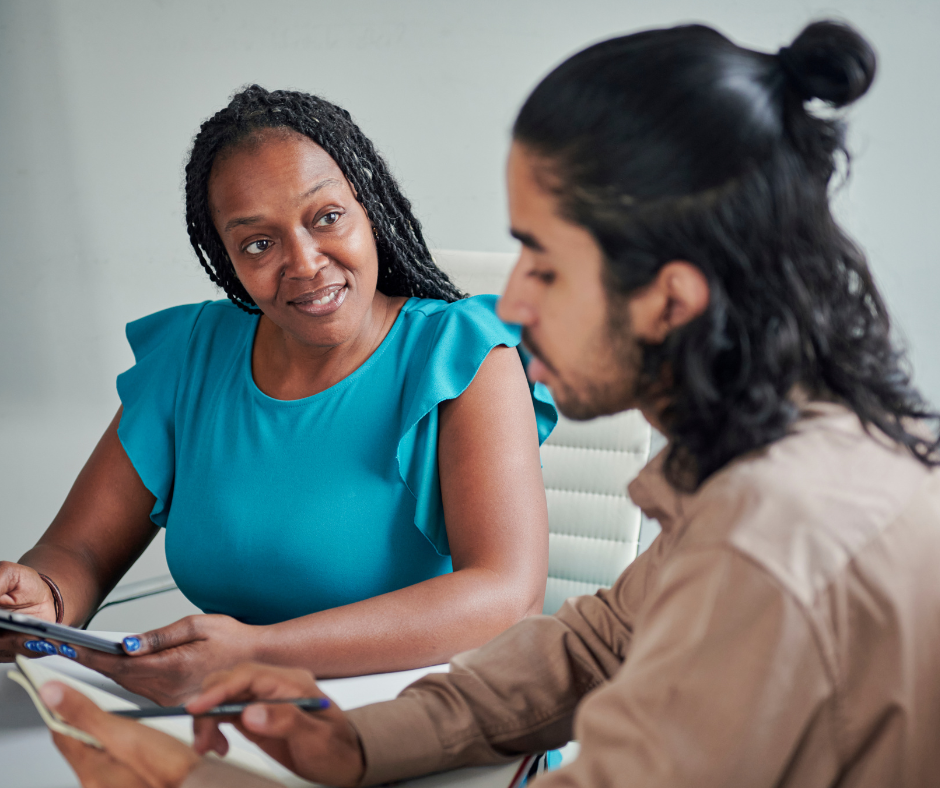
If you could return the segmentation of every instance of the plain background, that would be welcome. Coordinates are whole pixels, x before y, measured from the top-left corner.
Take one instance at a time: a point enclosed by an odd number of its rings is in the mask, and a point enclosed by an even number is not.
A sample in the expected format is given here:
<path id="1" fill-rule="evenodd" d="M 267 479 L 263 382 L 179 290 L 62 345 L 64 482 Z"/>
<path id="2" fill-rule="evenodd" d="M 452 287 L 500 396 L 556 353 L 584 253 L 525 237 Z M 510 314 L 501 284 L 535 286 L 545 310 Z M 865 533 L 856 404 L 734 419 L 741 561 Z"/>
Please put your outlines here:
<path id="1" fill-rule="evenodd" d="M 931 401 L 940 402 L 940 362 L 936 359 L 937 321 L 933 303 L 940 279 L 935 259 L 940 161 L 937 150 L 940 13 L 938 0 L 843 0 L 827 4 L 789 0 L 568 0 L 405 0 L 218 2 L 207 0 L 0 0 L 0 557 L 14 560 L 32 545 L 55 514 L 78 471 L 119 404 L 113 379 L 133 362 L 124 338 L 125 322 L 169 306 L 218 297 L 191 253 L 182 217 L 182 167 L 197 126 L 245 83 L 317 93 L 347 108 L 387 158 L 412 200 L 432 247 L 500 251 L 515 248 L 508 235 L 502 171 L 514 113 L 539 79 L 566 56 L 594 41 L 635 30 L 692 21 L 708 22 L 743 44 L 772 51 L 789 42 L 810 19 L 833 17 L 849 20 L 868 36 L 881 56 L 875 88 L 849 113 L 854 166 L 851 182 L 837 197 L 838 214 L 866 251 L 916 366 L 916 378 Z M 165 571 L 160 539 L 132 572 L 133 579 Z"/>

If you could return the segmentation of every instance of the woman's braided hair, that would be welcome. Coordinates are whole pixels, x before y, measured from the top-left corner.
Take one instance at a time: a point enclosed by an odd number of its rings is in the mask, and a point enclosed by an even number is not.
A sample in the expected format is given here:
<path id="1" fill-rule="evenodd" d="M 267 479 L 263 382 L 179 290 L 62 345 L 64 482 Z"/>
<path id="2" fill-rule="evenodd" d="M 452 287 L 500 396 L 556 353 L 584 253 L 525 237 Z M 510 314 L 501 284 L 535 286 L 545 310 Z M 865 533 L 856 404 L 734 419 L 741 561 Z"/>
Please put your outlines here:
<path id="1" fill-rule="evenodd" d="M 386 295 L 441 299 L 452 303 L 464 296 L 444 272 L 434 263 L 423 236 L 420 224 L 382 157 L 344 109 L 313 95 L 294 91 L 268 91 L 257 85 L 251 85 L 233 96 L 229 105 L 204 122 L 195 138 L 185 172 L 186 220 L 191 244 L 200 262 L 213 282 L 222 288 L 232 302 L 247 312 L 256 314 L 260 311 L 237 277 L 233 266 L 213 223 L 209 206 L 208 187 L 212 167 L 221 153 L 257 136 L 266 129 L 290 129 L 311 139 L 332 157 L 352 186 L 375 230 L 379 265 L 377 289 Z"/>

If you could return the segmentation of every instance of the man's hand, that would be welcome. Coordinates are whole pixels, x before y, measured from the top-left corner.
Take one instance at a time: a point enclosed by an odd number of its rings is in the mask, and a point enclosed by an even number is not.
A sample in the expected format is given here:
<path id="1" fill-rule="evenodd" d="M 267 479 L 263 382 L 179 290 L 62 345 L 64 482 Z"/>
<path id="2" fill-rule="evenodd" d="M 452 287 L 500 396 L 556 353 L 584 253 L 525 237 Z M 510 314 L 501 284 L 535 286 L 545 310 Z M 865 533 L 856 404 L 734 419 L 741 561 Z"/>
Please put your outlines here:
<path id="1" fill-rule="evenodd" d="M 56 620 L 55 603 L 49 586 L 43 581 L 38 572 L 30 567 L 12 562 L 0 561 L 0 608 L 26 614 L 52 622 Z M 0 662 L 12 661 L 16 654 L 28 653 L 19 648 L 21 641 L 30 639 L 5 630 L 0 630 Z"/>
<path id="2" fill-rule="evenodd" d="M 271 667 L 255 664 L 243 664 L 233 670 L 214 674 L 207 679 L 203 693 L 186 706 L 191 713 L 198 714 L 222 703 L 258 700 L 259 704 L 250 706 L 237 718 L 228 719 L 248 738 L 289 769 L 308 780 L 339 786 L 354 786 L 361 780 L 365 769 L 364 758 L 358 736 L 340 709 L 333 704 L 326 710 L 308 713 L 289 705 L 264 705 L 262 700 L 305 697 L 323 697 L 310 673 L 303 670 Z M 224 755 L 229 746 L 218 726 L 219 718 L 198 718 L 194 721 L 195 747 L 200 754 L 212 750 Z"/>
<path id="3" fill-rule="evenodd" d="M 250 626 L 224 615 L 196 615 L 187 617 L 165 627 L 124 639 L 125 655 L 112 655 L 76 646 L 77 658 L 80 663 L 109 677 L 125 688 L 163 705 L 176 705 L 192 698 L 199 692 L 208 673 L 229 668 L 254 658 L 253 645 L 260 636 L 263 628 Z"/>
<path id="4" fill-rule="evenodd" d="M 120 718 L 102 711 L 93 702 L 76 691 L 58 682 L 48 682 L 40 689 L 40 695 L 47 706 L 57 712 L 67 723 L 92 735 L 104 746 L 101 751 L 67 736 L 53 733 L 53 740 L 86 788 L 177 788 L 201 760 L 194 750 L 174 738 L 134 721 Z"/>

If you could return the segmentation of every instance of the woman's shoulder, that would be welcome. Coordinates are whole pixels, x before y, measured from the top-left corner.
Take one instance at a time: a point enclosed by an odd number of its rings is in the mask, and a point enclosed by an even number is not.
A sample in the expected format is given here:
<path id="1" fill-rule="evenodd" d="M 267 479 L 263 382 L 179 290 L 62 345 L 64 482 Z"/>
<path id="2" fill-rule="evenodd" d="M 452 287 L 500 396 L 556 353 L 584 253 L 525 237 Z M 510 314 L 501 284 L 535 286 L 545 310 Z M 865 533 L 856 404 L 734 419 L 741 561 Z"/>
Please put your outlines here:
<path id="1" fill-rule="evenodd" d="M 410 299 L 403 308 L 402 312 L 408 324 L 409 334 L 423 336 L 436 343 L 445 334 L 459 341 L 472 343 L 481 342 L 491 347 L 500 344 L 516 346 L 521 338 L 520 327 L 504 323 L 496 314 L 497 295 L 477 295 L 449 303 L 439 299 Z"/>
<path id="2" fill-rule="evenodd" d="M 221 332 L 222 336 L 231 336 L 230 329 L 246 326 L 251 317 L 227 300 L 221 300 L 174 306 L 145 316 L 127 324 L 126 334 L 137 360 L 161 348 L 186 347 L 196 336 L 216 336 Z"/>

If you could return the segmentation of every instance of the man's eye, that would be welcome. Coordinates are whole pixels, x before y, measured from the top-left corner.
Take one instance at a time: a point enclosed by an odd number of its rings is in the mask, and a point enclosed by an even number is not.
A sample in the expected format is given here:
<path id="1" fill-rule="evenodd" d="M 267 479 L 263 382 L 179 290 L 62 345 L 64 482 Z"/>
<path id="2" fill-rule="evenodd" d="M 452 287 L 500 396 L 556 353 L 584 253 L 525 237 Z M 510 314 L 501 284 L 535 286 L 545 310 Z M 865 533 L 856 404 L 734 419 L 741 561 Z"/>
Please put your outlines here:
<path id="1" fill-rule="evenodd" d="M 248 244 L 243 251 L 250 255 L 258 255 L 269 249 L 272 243 L 269 239 L 261 239 Z"/>
<path id="2" fill-rule="evenodd" d="M 556 274 L 552 271 L 546 271 L 533 269 L 529 271 L 529 275 L 537 279 L 541 284 L 550 285 L 555 281 Z"/>
<path id="3" fill-rule="evenodd" d="M 317 222 L 317 226 L 328 226 L 336 223 L 340 217 L 340 212 L 330 212 L 321 217 Z"/>

